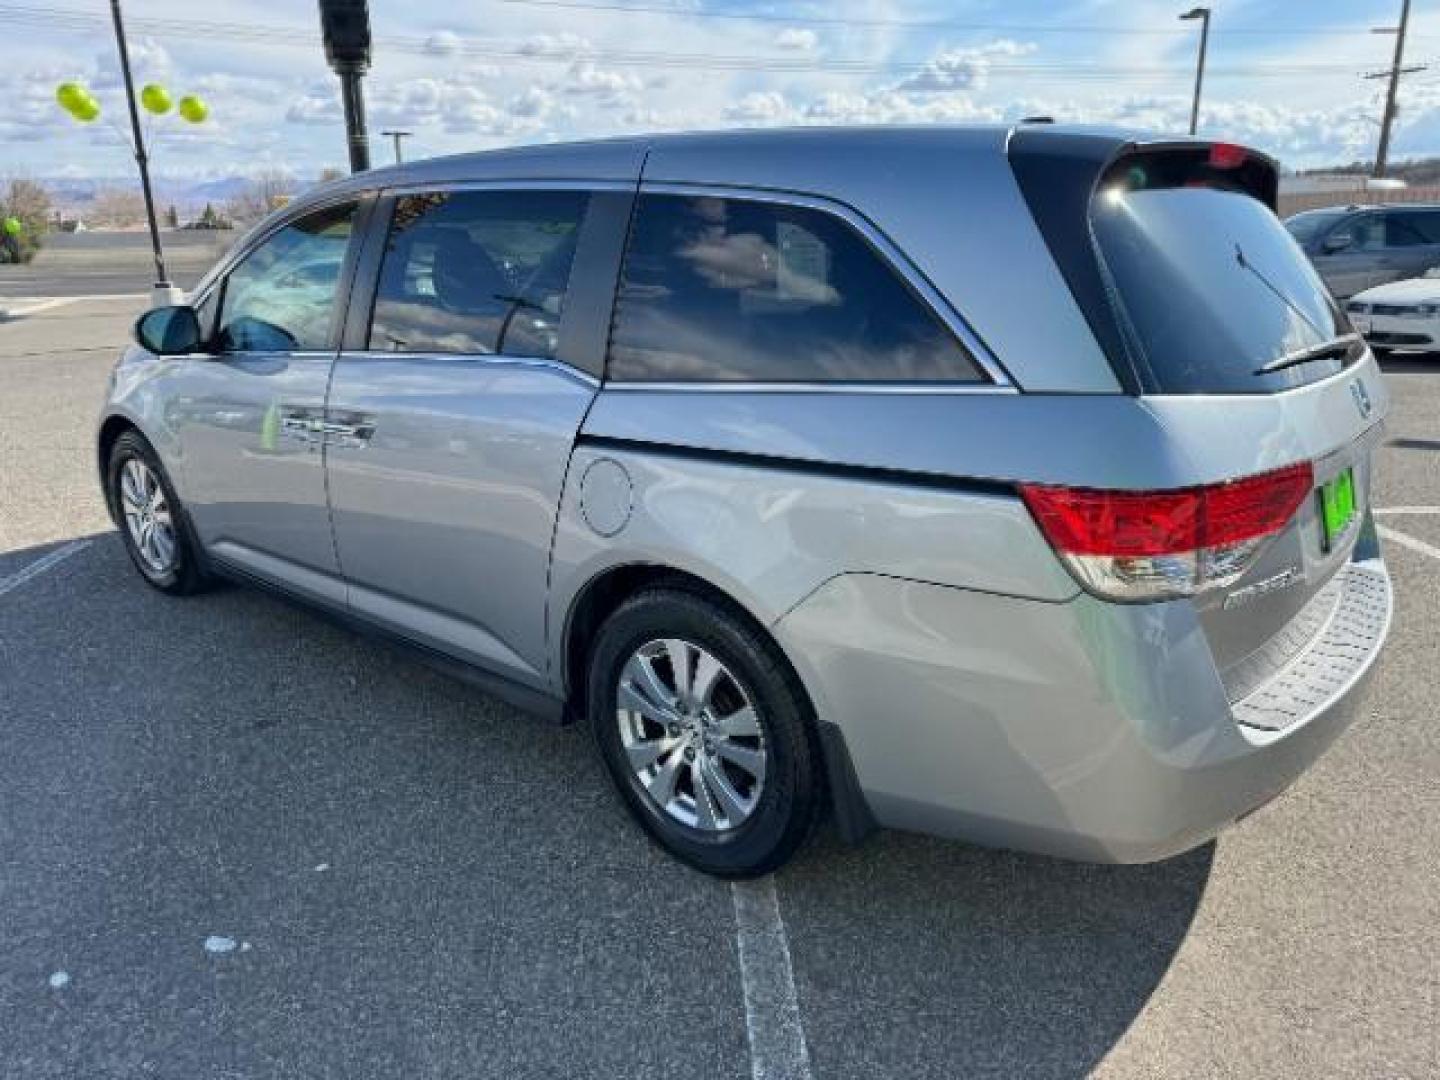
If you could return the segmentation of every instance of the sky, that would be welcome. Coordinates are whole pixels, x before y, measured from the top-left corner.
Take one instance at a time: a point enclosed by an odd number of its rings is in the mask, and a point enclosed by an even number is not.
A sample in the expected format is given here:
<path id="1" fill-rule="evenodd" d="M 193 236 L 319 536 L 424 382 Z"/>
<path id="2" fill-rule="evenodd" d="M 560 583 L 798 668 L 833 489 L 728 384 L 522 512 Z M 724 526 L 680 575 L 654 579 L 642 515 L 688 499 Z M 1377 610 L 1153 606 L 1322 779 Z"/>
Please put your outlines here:
<path id="1" fill-rule="evenodd" d="M 406 156 L 427 156 L 507 145 L 659 130 L 806 123 L 1004 122 L 1031 115 L 1183 132 L 1188 121 L 1199 24 L 1176 19 L 1189 4 L 1126 0 L 829 0 L 370 0 L 375 47 L 366 89 L 374 161 L 391 160 L 386 128 L 411 130 Z M 137 82 L 162 81 L 174 94 L 199 93 L 212 109 L 205 125 L 189 126 L 173 115 L 154 121 L 150 136 L 154 170 L 162 176 L 202 180 L 283 167 L 304 179 L 347 160 L 336 81 L 323 60 L 314 0 L 124 0 Z M 1292 168 L 1309 168 L 1373 157 L 1385 82 L 1361 77 L 1389 65 L 1394 38 L 1370 30 L 1397 21 L 1400 0 L 1212 0 L 1213 19 L 1200 133 L 1260 146 Z M 125 175 L 130 166 L 123 130 L 124 102 L 107 8 L 96 0 L 0 0 L 8 47 L 0 73 L 0 173 L 75 178 Z M 1415 0 L 1406 62 L 1433 66 L 1404 80 L 1393 158 L 1440 155 L 1440 0 Z M 102 102 L 102 120 L 85 127 L 72 122 L 53 103 L 54 86 L 66 78 L 84 81 Z"/>

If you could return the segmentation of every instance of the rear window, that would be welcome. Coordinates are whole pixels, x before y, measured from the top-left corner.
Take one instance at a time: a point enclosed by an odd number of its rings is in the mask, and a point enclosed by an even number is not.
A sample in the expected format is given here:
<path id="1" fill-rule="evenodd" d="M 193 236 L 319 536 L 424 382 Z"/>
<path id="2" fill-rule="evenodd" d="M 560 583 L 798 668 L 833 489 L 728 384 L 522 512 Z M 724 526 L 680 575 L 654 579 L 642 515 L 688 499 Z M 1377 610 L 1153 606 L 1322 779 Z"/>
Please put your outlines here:
<path id="1" fill-rule="evenodd" d="M 1355 347 L 1325 348 L 1350 335 L 1348 325 L 1310 263 L 1266 204 L 1250 193 L 1242 173 L 1243 151 L 1224 146 L 1219 152 L 1191 151 L 1123 156 L 1101 178 L 1090 204 L 1091 229 L 1126 352 L 1144 388 L 1159 393 L 1266 393 L 1301 385 L 1335 374 L 1356 355 Z"/>

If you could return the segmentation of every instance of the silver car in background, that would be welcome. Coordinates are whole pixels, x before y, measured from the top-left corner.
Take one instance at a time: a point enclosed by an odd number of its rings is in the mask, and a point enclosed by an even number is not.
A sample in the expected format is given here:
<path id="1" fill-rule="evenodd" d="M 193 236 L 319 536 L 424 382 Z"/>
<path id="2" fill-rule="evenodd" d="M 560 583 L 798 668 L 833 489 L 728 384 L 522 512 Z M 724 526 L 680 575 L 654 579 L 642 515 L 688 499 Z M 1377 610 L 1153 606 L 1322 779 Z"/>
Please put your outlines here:
<path id="1" fill-rule="evenodd" d="M 149 312 L 115 371 L 97 435 L 106 498 L 139 573 L 166 593 L 193 593 L 217 576 L 257 583 L 394 638 L 538 714 L 586 723 L 625 803 L 656 841 L 693 866 L 725 876 L 763 873 L 785 862 L 827 808 L 847 839 L 882 825 L 1098 861 L 1157 860 L 1199 844 L 1284 789 L 1343 731 L 1389 627 L 1392 592 L 1369 511 L 1371 461 L 1388 400 L 1374 361 L 1275 216 L 1276 165 L 1234 146 L 1027 124 L 1014 128 L 823 129 L 671 135 L 475 154 L 365 173 L 313 191 L 262 224 L 178 307 Z"/>
<path id="2" fill-rule="evenodd" d="M 1343 299 L 1374 287 L 1419 276 L 1440 263 L 1440 206 L 1409 204 L 1386 206 L 1347 206 L 1306 211 L 1286 218 L 1285 227 L 1302 247 L 1333 294 Z"/>

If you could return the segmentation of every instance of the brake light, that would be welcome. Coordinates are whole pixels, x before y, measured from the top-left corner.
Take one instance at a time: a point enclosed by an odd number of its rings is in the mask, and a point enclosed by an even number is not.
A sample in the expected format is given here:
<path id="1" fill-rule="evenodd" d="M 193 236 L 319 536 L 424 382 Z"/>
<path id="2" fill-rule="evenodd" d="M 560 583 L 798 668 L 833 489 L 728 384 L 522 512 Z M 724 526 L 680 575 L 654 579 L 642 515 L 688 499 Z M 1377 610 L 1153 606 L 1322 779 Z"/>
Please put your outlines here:
<path id="1" fill-rule="evenodd" d="M 1313 467 L 1307 462 L 1234 481 L 1200 487 L 1150 492 L 1117 491 L 1027 484 L 1020 485 L 1020 494 L 1045 535 L 1075 577 L 1087 590 L 1109 599 L 1139 601 L 1186 596 L 1231 584 L 1243 574 L 1270 538 L 1282 531 L 1313 488 Z"/>

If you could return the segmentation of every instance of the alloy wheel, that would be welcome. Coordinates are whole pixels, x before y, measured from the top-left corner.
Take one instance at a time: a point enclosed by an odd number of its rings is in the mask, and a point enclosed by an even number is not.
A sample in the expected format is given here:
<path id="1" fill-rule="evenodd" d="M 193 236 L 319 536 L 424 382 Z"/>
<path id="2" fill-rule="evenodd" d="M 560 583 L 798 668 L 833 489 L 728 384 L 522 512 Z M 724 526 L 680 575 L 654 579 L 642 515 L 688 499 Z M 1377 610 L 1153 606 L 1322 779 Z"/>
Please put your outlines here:
<path id="1" fill-rule="evenodd" d="M 728 832 L 743 824 L 757 808 L 766 779 L 767 755 L 763 731 L 750 695 L 727 667 L 706 648 L 681 638 L 654 639 L 638 648 L 623 667 L 618 681 L 616 717 L 622 744 L 630 768 L 653 803 L 673 820 L 708 834 Z"/>
<path id="2" fill-rule="evenodd" d="M 121 468 L 119 490 L 122 512 L 128 532 L 136 550 L 147 568 L 156 575 L 164 575 L 175 568 L 178 550 L 174 521 L 163 486 L 158 477 L 142 459 L 131 456 Z"/>

